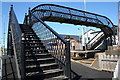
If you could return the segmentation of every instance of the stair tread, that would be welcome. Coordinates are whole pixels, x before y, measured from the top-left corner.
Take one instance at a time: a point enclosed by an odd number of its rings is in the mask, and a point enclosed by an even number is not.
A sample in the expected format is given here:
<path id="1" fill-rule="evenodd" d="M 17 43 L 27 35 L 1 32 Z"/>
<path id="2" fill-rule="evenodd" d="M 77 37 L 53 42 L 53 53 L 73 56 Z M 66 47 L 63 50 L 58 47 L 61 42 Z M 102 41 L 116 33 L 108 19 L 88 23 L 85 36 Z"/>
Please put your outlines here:
<path id="1" fill-rule="evenodd" d="M 62 69 L 51 69 L 49 70 L 44 70 L 44 71 L 40 73 L 39 71 L 37 72 L 32 72 L 25 74 L 28 76 L 36 76 L 41 75 L 50 74 L 58 72 L 63 71 Z"/>
<path id="2" fill-rule="evenodd" d="M 69 78 L 64 75 L 59 75 L 61 76 L 58 76 L 50 78 L 49 78 L 43 80 L 57 80 L 55 79 L 60 80 L 67 79 Z"/>
<path id="3" fill-rule="evenodd" d="M 30 27 L 26 25 L 21 25 L 22 31 L 26 36 L 25 45 L 26 45 L 25 50 L 25 54 L 26 52 L 25 57 L 26 57 L 25 61 L 26 65 L 25 64 L 26 72 L 26 77 L 35 79 L 33 78 L 37 79 L 38 78 L 43 79 L 40 77 L 44 76 L 43 77 L 48 79 L 45 80 L 57 80 L 55 79 L 59 80 L 68 79 L 64 74 L 63 76 L 63 69 L 61 69 L 59 68 L 59 64 L 57 63 L 55 63 L 55 59 L 50 55 L 52 54 L 49 54 L 42 42 L 39 38 L 35 33 L 33 29 Z M 33 51 L 33 55 L 31 54 Z"/>
<path id="4" fill-rule="evenodd" d="M 56 63 L 50 63 L 48 64 L 40 64 L 40 67 L 50 66 L 55 65 L 59 65 Z M 26 68 L 32 68 L 37 66 L 35 65 L 28 65 L 30 66 L 26 66 Z"/>
<path id="5" fill-rule="evenodd" d="M 55 58 L 43 58 L 41 59 L 37 59 L 37 61 L 46 60 L 50 60 Z M 32 59 L 28 59 L 25 61 L 35 61 Z"/>
<path id="6" fill-rule="evenodd" d="M 38 46 L 40 45 L 38 45 L 30 45 L 30 47 L 46 47 L 42 45 Z"/>
<path id="7" fill-rule="evenodd" d="M 35 40 L 24 40 L 27 41 L 38 41 L 42 42 L 38 39 L 33 39 Z"/>
<path id="8" fill-rule="evenodd" d="M 27 35 L 34 36 L 32 35 L 37 36 L 34 34 L 29 34 L 25 33 L 25 35 L 29 36 Z"/>
<path id="9" fill-rule="evenodd" d="M 25 51 L 38 51 L 45 50 L 47 49 L 25 49 Z"/>
<path id="10" fill-rule="evenodd" d="M 35 44 L 39 43 L 40 44 L 44 44 L 40 42 L 27 42 L 30 43 Z"/>
<path id="11" fill-rule="evenodd" d="M 41 53 L 39 54 L 33 54 L 36 56 L 44 56 L 47 55 L 45 56 L 50 55 L 52 54 L 48 53 Z M 29 55 L 29 54 L 25 56 L 33 56 L 31 54 Z"/>

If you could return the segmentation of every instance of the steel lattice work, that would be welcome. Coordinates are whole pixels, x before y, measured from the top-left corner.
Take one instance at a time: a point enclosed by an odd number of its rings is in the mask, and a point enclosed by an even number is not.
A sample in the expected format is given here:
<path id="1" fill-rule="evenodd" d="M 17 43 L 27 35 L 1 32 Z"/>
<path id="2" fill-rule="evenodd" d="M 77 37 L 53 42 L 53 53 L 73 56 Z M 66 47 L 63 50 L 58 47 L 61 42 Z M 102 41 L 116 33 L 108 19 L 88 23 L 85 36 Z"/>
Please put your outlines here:
<path id="1" fill-rule="evenodd" d="M 113 34 L 113 30 L 112 32 L 111 27 L 114 27 L 113 22 L 112 24 L 111 20 L 104 16 L 88 12 L 86 12 L 84 11 L 71 8 L 58 5 L 52 4 L 41 4 L 43 5 L 39 5 L 32 9 L 31 12 L 38 18 L 44 21 L 50 21 L 54 22 L 67 23 L 78 25 L 83 25 L 97 27 L 102 29 L 105 34 L 109 35 Z"/>

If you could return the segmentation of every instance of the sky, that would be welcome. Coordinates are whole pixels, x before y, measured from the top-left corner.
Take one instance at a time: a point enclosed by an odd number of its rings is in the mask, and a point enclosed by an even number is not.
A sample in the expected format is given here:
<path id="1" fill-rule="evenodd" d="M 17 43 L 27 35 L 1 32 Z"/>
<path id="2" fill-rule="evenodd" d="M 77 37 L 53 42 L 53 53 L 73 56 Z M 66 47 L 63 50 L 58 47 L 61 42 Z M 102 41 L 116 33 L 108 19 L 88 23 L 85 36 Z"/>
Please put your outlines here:
<path id="1" fill-rule="evenodd" d="M 84 3 L 82 2 L 2 2 L 2 10 L 0 12 L 2 12 L 2 14 L 0 16 L 2 16 L 2 22 L 0 22 L 1 25 L 2 23 L 2 26 L 0 28 L 0 44 L 3 44 L 3 39 L 5 36 L 5 41 L 8 41 L 7 40 L 7 31 L 8 27 L 9 15 L 10 5 L 13 4 L 13 7 L 19 23 L 23 23 L 25 13 L 29 12 L 28 11 L 29 6 L 31 9 L 38 5 L 43 4 L 55 4 L 69 7 L 77 9 L 84 10 Z M 93 13 L 94 13 L 106 16 L 107 17 L 115 24 L 117 25 L 118 23 L 118 3 L 116 2 L 87 2 L 86 5 L 86 11 Z M 71 24 L 63 24 L 65 23 L 59 24 L 61 23 L 46 22 L 49 26 L 59 33 L 62 34 L 80 35 L 81 35 L 81 30 L 79 30 L 77 29 L 82 27 L 80 25 L 78 26 Z M 88 30 L 91 29 L 98 30 L 100 29 L 94 28 L 89 27 Z M 5 32 L 5 35 L 2 34 Z M 6 43 L 8 42 L 6 42 L 4 42 Z"/>

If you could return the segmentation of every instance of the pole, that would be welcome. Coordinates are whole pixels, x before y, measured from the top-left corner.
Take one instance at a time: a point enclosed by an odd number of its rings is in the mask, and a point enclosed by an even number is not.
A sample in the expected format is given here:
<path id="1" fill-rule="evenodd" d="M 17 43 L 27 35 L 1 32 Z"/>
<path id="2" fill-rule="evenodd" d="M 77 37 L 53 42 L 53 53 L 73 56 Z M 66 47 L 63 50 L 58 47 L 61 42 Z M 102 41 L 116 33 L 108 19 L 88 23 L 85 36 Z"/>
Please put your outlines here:
<path id="1" fill-rule="evenodd" d="M 3 36 L 3 44 L 4 46 L 3 47 L 4 55 L 6 55 L 5 50 L 5 22 L 4 20 L 4 25 Z M 5 19 L 4 15 L 3 18 Z"/>
<path id="2" fill-rule="evenodd" d="M 84 30 L 84 26 L 82 26 L 82 42 L 83 50 L 85 50 L 85 37 Z"/>
<path id="3" fill-rule="evenodd" d="M 86 36 L 86 41 L 85 38 L 85 34 L 84 35 L 83 38 L 83 50 L 86 50 L 86 44 L 88 41 L 88 33 Z M 83 26 L 83 33 L 86 33 L 85 32 L 85 29 L 87 31 L 88 30 L 87 27 Z M 86 11 L 86 0 L 84 0 L 84 11 Z M 85 15 L 86 17 L 86 14 Z"/>
<path id="4" fill-rule="evenodd" d="M 118 45 L 120 48 L 120 2 L 119 0 L 118 7 L 118 20 L 119 18 L 118 23 Z"/>
<path id="5" fill-rule="evenodd" d="M 86 12 L 86 0 L 84 0 L 84 9 Z"/>

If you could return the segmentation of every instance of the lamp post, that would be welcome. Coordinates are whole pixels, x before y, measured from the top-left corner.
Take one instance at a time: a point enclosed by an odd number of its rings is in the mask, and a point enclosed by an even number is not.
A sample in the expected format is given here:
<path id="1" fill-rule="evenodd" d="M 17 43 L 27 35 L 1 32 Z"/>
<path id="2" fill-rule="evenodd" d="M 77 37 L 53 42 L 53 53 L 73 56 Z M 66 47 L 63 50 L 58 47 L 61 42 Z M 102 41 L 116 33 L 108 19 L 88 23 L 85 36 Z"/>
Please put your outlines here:
<path id="1" fill-rule="evenodd" d="M 86 40 L 85 41 L 85 36 L 84 34 L 84 39 L 83 50 L 86 50 L 86 43 L 88 43 L 88 33 L 85 34 L 87 34 L 86 36 Z M 86 11 L 86 0 L 84 0 L 84 11 Z M 88 31 L 88 27 L 86 25 L 85 29 L 86 27 L 86 33 Z M 85 15 L 86 17 L 86 12 Z"/>

